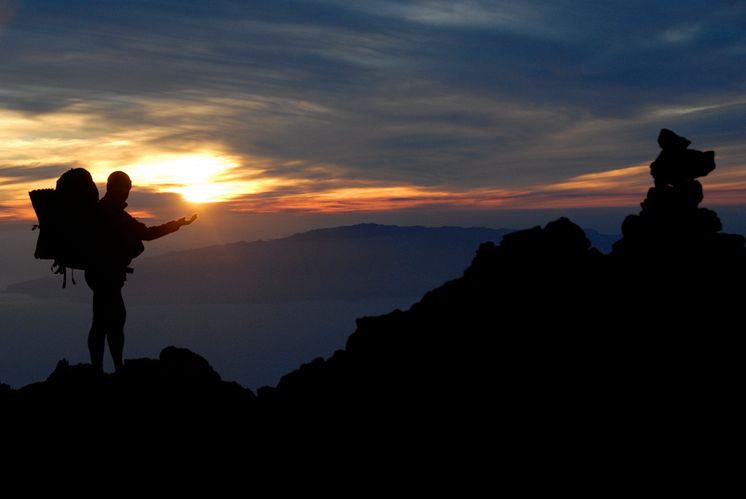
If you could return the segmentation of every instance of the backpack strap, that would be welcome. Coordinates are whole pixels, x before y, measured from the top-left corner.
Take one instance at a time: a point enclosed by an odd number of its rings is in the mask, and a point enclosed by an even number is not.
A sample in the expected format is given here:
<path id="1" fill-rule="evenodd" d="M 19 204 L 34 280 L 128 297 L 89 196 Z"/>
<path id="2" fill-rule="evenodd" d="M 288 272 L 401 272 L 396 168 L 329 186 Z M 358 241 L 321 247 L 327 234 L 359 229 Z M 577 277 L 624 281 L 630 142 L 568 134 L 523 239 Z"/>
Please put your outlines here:
<path id="1" fill-rule="evenodd" d="M 52 265 L 51 269 L 54 274 L 63 274 L 63 281 L 62 288 L 65 290 L 67 282 L 67 267 L 63 265 L 56 259 Z M 73 274 L 72 279 L 73 285 L 77 284 L 76 283 Z"/>

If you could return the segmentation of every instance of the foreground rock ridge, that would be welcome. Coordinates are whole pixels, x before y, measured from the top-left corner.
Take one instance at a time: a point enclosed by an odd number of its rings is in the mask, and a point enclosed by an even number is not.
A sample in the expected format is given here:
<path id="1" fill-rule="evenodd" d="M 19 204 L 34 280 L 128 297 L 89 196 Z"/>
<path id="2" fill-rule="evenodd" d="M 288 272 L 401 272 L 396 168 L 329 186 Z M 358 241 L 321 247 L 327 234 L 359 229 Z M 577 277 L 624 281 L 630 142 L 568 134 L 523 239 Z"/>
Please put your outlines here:
<path id="1" fill-rule="evenodd" d="M 704 259 L 738 256 L 743 252 L 743 236 L 720 233 L 722 226 L 720 219 L 714 211 L 699 206 L 704 197 L 702 184 L 696 179 L 707 175 L 715 169 L 714 152 L 689 149 L 690 141 L 664 128 L 657 139 L 661 152 L 651 166 L 651 174 L 654 179 L 654 186 L 649 189 L 646 199 L 641 203 L 642 211 L 637 215 L 629 215 L 624 221 L 622 227 L 623 238 L 614 245 L 614 255 L 650 261 L 656 258 L 678 258 L 683 254 L 700 255 L 700 260 L 688 263 L 704 263 Z"/>
<path id="2" fill-rule="evenodd" d="M 364 419 L 399 428 L 420 428 L 423 421 L 437 425 L 439 433 L 481 439 L 499 433 L 503 443 L 528 452 L 533 444 L 546 449 L 591 447 L 599 440 L 607 448 L 628 448 L 652 436 L 671 445 L 693 426 L 719 421 L 712 434 L 727 430 L 740 394 L 740 349 L 742 288 L 746 259 L 743 236 L 724 234 L 716 212 L 702 207 L 703 188 L 697 179 L 714 171 L 714 153 L 689 149 L 690 141 L 663 129 L 658 140 L 662 152 L 650 167 L 654 180 L 639 214 L 625 218 L 622 238 L 607 256 L 592 247 L 583 230 L 566 218 L 506 235 L 500 243 L 483 242 L 463 276 L 429 292 L 407 311 L 396 310 L 384 316 L 360 318 L 345 347 L 326 359 L 319 358 L 284 376 L 276 387 L 265 387 L 255 393 L 222 379 L 202 357 L 185 349 L 167 347 L 157 359 L 131 359 L 120 373 L 97 376 L 88 365 L 59 364 L 48 380 L 15 390 L 0 386 L 0 401 L 8 413 L 87 414 L 113 410 L 115 415 L 131 414 L 159 418 L 168 413 L 203 430 L 218 419 L 222 428 L 244 428 L 257 418 L 270 427 L 288 419 L 292 428 L 306 428 L 307 421 L 322 421 L 326 428 Z"/>

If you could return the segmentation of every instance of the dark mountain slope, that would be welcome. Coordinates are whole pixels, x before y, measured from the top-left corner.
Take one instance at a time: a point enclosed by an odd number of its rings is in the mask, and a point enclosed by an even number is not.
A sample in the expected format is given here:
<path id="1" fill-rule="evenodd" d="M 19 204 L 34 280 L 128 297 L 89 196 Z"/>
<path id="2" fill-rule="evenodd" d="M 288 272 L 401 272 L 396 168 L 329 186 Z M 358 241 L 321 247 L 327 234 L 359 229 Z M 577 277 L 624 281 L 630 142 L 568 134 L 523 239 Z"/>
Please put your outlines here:
<path id="1" fill-rule="evenodd" d="M 318 359 L 285 376 L 277 387 L 260 389 L 256 400 L 238 387 L 222 384 L 200 359 L 192 369 L 172 371 L 146 360 L 130 364 L 146 382 L 109 382 L 110 404 L 125 399 L 131 409 L 170 413 L 170 407 L 192 407 L 178 419 L 203 429 L 220 420 L 220 429 L 255 435 L 259 429 L 273 438 L 311 434 L 324 443 L 352 443 L 357 456 L 376 443 L 396 450 L 415 446 L 412 456 L 476 463 L 485 455 L 501 457 L 493 464 L 519 482 L 542 482 L 548 489 L 557 480 L 608 487 L 682 465 L 702 472 L 712 466 L 729 469 L 720 443 L 732 440 L 741 426 L 742 358 L 742 288 L 729 286 L 746 278 L 746 251 L 743 237 L 721 234 L 711 214 L 684 200 L 687 210 L 680 210 L 679 184 L 693 191 L 690 177 L 681 183 L 657 185 L 654 189 L 673 190 L 674 205 L 665 200 L 655 210 L 646 202 L 633 230 L 625 223 L 625 237 L 609 256 L 592 249 L 582 229 L 565 218 L 503 237 L 501 244 L 483 243 L 465 274 L 428 293 L 409 310 L 360 320 L 346 347 L 328 359 Z M 70 380 L 66 386 L 85 387 L 91 380 L 64 367 L 44 384 L 15 391 L 0 391 L 12 412 L 58 399 L 60 379 Z M 75 398 L 72 410 L 86 412 L 102 403 L 87 387 L 86 396 Z M 150 386 L 167 387 L 152 398 Z M 128 380 L 126 370 L 109 378 Z M 660 193 L 651 189 L 648 200 Z"/>
<path id="2" fill-rule="evenodd" d="M 701 413 L 702 409 L 689 407 L 693 400 L 730 404 L 727 394 L 734 389 L 742 341 L 737 328 L 743 289 L 732 285 L 746 278 L 746 253 L 743 236 L 723 234 L 716 213 L 698 206 L 703 199 L 701 185 L 688 174 L 672 182 L 658 179 L 645 200 L 641 214 L 629 216 L 624 225 L 624 237 L 607 256 L 593 249 L 581 228 L 563 218 L 544 226 L 505 235 L 500 245 L 484 243 L 464 275 L 431 292 L 408 311 L 358 320 L 358 329 L 350 338 L 346 348 L 327 361 L 318 360 L 286 376 L 275 389 L 262 390 L 259 395 L 291 405 L 322 399 L 331 404 L 340 400 L 356 400 L 365 406 L 387 400 L 421 411 L 435 410 L 442 402 L 459 400 L 473 410 L 495 394 L 509 395 L 513 407 L 537 408 L 555 405 L 569 411 L 566 425 L 587 409 L 596 414 L 594 426 L 619 423 L 619 411 L 647 409 Z M 711 161 L 711 154 L 686 149 L 672 160 L 685 171 L 710 172 L 715 165 L 698 168 L 698 161 Z M 663 131 L 659 163 L 669 160 Z"/>

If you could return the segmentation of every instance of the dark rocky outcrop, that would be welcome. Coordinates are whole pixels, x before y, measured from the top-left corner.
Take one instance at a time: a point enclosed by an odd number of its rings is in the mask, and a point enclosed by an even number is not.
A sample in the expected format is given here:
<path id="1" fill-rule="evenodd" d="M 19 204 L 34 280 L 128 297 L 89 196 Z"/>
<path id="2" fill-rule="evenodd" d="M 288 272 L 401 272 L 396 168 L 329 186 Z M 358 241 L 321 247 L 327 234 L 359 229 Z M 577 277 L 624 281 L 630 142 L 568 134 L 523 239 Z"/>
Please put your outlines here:
<path id="1" fill-rule="evenodd" d="M 628 215 L 622 226 L 623 239 L 614 245 L 614 253 L 624 258 L 645 262 L 665 260 L 692 264 L 724 258 L 743 257 L 744 239 L 741 235 L 721 234 L 722 224 L 714 211 L 698 206 L 704 199 L 702 184 L 695 179 L 710 174 L 715 168 L 714 151 L 705 152 L 689 149 L 690 141 L 664 128 L 657 139 L 662 150 L 657 158 L 650 166 L 655 185 L 648 192 L 639 215 Z"/>
<path id="2" fill-rule="evenodd" d="M 68 417 L 78 421 L 87 421 L 93 414 L 100 414 L 103 420 L 139 414 L 135 421 L 144 422 L 142 416 L 163 420 L 174 416 L 188 420 L 203 417 L 205 413 L 239 414 L 245 413 L 256 406 L 256 396 L 236 383 L 223 381 L 204 358 L 186 349 L 171 346 L 163 350 L 158 359 L 128 359 L 121 371 L 111 374 L 97 373 L 90 364 L 71 365 L 64 359 L 59 362 L 55 370 L 44 382 L 32 384 L 14 391 L 0 391 L 0 395 L 9 403 L 6 415 L 11 415 L 17 410 L 19 415 L 42 416 L 54 420 L 60 417 Z"/>
<path id="3" fill-rule="evenodd" d="M 467 438 L 484 438 L 498 424 L 501 444 L 511 449 L 571 448 L 589 454 L 615 448 L 614 460 L 656 441 L 672 449 L 680 448 L 682 434 L 700 435 L 694 428 L 706 428 L 719 434 L 734 430 L 741 361 L 740 304 L 745 295 L 735 284 L 746 278 L 746 253 L 742 236 L 722 234 L 715 213 L 700 207 L 702 187 L 692 178 L 712 171 L 711 154 L 693 154 L 684 149 L 655 160 L 665 173 L 649 193 L 641 213 L 626 220 L 624 237 L 607 256 L 592 248 L 582 229 L 565 218 L 503 237 L 501 244 L 483 243 L 463 276 L 430 292 L 409 310 L 360 320 L 346 347 L 327 360 L 318 359 L 285 376 L 276 388 L 261 389 L 258 397 L 291 414 L 307 414 L 307 407 L 355 410 L 355 414 L 385 414 L 404 420 L 433 422 Z M 672 133 L 662 132 L 662 145 L 685 143 Z M 671 173 L 682 157 L 684 174 Z M 687 443 L 697 448 L 702 442 L 693 436 Z"/>

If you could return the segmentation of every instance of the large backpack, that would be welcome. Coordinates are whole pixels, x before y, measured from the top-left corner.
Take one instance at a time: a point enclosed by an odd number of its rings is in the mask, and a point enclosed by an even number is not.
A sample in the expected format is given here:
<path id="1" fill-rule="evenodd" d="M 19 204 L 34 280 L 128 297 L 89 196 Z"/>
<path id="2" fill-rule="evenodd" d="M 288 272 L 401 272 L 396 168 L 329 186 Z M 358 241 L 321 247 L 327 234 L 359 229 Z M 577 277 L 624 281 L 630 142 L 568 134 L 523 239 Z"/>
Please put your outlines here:
<path id="1" fill-rule="evenodd" d="M 63 288 L 66 284 L 67 269 L 86 269 L 90 264 L 94 249 L 96 209 L 99 198 L 99 193 L 90 173 L 83 168 L 74 168 L 61 175 L 57 181 L 55 189 L 43 189 L 31 191 L 29 195 L 38 220 L 39 234 L 34 256 L 38 259 L 48 259 L 53 260 L 52 270 L 56 273 L 63 274 Z"/>

